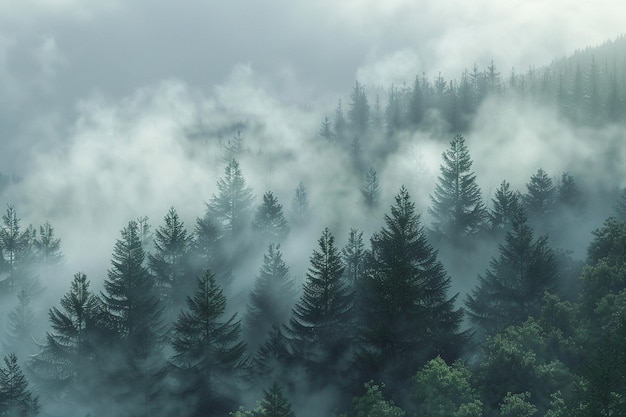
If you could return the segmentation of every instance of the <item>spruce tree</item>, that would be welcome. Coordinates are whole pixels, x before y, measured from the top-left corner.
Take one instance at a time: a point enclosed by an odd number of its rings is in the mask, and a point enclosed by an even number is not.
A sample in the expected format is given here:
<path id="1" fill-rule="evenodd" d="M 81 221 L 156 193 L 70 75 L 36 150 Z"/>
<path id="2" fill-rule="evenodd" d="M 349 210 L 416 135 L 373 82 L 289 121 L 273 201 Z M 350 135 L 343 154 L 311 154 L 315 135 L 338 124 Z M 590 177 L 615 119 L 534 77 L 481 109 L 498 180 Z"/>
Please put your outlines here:
<path id="1" fill-rule="evenodd" d="M 522 209 L 516 211 L 511 230 L 506 235 L 504 245 L 500 245 L 499 257 L 492 260 L 484 276 L 478 276 L 479 283 L 467 297 L 465 302 L 470 319 L 482 330 L 489 334 L 510 325 L 522 323 L 527 317 L 539 313 L 540 301 L 546 291 L 555 290 L 557 283 L 557 271 L 555 257 L 549 246 L 546 235 L 535 240 L 533 231 L 529 225 Z"/>
<path id="2" fill-rule="evenodd" d="M 264 397 L 260 404 L 260 410 L 252 413 L 254 417 L 295 417 L 295 413 L 292 411 L 290 403 L 283 393 L 281 386 L 275 381 L 269 389 L 264 391 Z"/>
<path id="3" fill-rule="evenodd" d="M 278 203 L 278 200 L 270 190 L 263 195 L 263 203 L 257 207 L 252 224 L 252 228 L 262 237 L 264 242 L 280 243 L 285 240 L 289 233 L 290 228 L 283 214 L 282 205 Z"/>
<path id="4" fill-rule="evenodd" d="M 30 268 L 33 255 L 32 244 L 34 240 L 32 234 L 33 230 L 29 228 L 25 230 L 22 229 L 14 206 L 9 205 L 5 214 L 2 218 L 3 224 L 0 228 L 0 271 L 0 288 L 4 294 L 11 293 L 15 294 L 21 289 L 27 289 L 31 294 L 36 291 L 34 288 L 35 280 Z"/>
<path id="5" fill-rule="evenodd" d="M 10 417 L 27 417 L 36 416 L 39 412 L 39 406 L 38 397 L 34 396 L 28 388 L 28 383 L 18 363 L 16 353 L 12 353 L 4 358 L 5 367 L 0 367 L 0 415 Z"/>
<path id="6" fill-rule="evenodd" d="M 448 361 L 457 358 L 466 335 L 458 333 L 463 311 L 454 307 L 456 296 L 448 297 L 450 281 L 442 264 L 437 258 L 437 253 L 427 241 L 425 233 L 406 188 L 402 186 L 389 215 L 384 216 L 386 226 L 372 236 L 370 250 L 366 259 L 366 274 L 357 289 L 359 311 L 360 347 L 357 364 L 361 369 L 360 380 L 382 379 L 400 390 L 426 361 L 440 355 Z"/>
<path id="7" fill-rule="evenodd" d="M 289 269 L 283 260 L 279 245 L 269 243 L 267 252 L 263 258 L 263 262 L 256 280 L 254 289 L 251 293 L 245 319 L 246 341 L 252 352 L 261 344 L 272 326 L 287 324 L 295 295 L 294 285 L 289 275 Z"/>
<path id="8" fill-rule="evenodd" d="M 379 203 L 380 193 L 380 186 L 376 171 L 371 166 L 366 174 L 364 183 L 361 189 L 362 200 L 366 207 L 371 209 L 377 207 Z"/>
<path id="9" fill-rule="evenodd" d="M 8 327 L 6 335 L 2 343 L 5 351 L 20 351 L 30 354 L 34 351 L 33 336 L 35 317 L 33 311 L 30 305 L 31 298 L 25 290 L 21 290 L 17 295 L 18 305 L 8 313 Z"/>
<path id="10" fill-rule="evenodd" d="M 544 170 L 540 168 L 537 173 L 531 176 L 529 183 L 526 184 L 527 192 L 523 198 L 526 210 L 530 219 L 538 222 L 541 226 L 553 212 L 556 199 L 556 190 L 551 179 Z"/>
<path id="11" fill-rule="evenodd" d="M 486 216 L 485 208 L 482 202 L 481 193 L 476 181 L 476 176 L 471 170 L 472 161 L 463 136 L 457 134 L 450 143 L 450 148 L 442 154 L 444 164 L 440 166 L 441 174 L 438 178 L 439 182 L 431 196 L 432 206 L 429 210 L 434 219 L 433 225 L 435 230 L 442 238 L 455 244 L 465 242 L 480 231 Z"/>
<path id="12" fill-rule="evenodd" d="M 333 125 L 335 135 L 338 141 L 341 142 L 345 139 L 346 132 L 348 123 L 347 122 L 342 107 L 342 103 L 341 99 L 339 99 L 336 107 L 334 120 Z"/>
<path id="13" fill-rule="evenodd" d="M 345 267 L 344 273 L 350 286 L 353 287 L 357 285 L 364 275 L 365 261 L 365 249 L 363 241 L 363 232 L 358 231 L 357 229 L 351 228 L 349 233 L 347 245 L 342 250 L 342 257 Z"/>
<path id="14" fill-rule="evenodd" d="M 290 383 L 294 382 L 292 364 L 294 359 L 291 353 L 289 341 L 281 329 L 281 326 L 273 325 L 271 329 L 267 332 L 265 341 L 256 352 L 252 360 L 252 364 L 255 380 L 262 385 L 266 385 L 267 381 L 276 380 L 285 383 Z"/>
<path id="15" fill-rule="evenodd" d="M 232 253 L 228 249 L 223 229 L 216 220 L 215 221 L 208 212 L 202 217 L 197 219 L 194 231 L 194 237 L 192 247 L 192 269 L 195 277 L 203 274 L 207 269 L 213 271 L 219 279 L 218 283 L 222 288 L 226 288 L 232 283 L 232 267 L 234 263 Z"/>
<path id="16" fill-rule="evenodd" d="M 37 261 L 43 265 L 54 265 L 59 263 L 64 259 L 60 248 L 61 244 L 61 240 L 55 237 L 54 229 L 50 223 L 46 222 L 45 224 L 39 227 L 39 236 L 34 242 Z"/>
<path id="17" fill-rule="evenodd" d="M 365 133 L 369 125 L 370 113 L 370 108 L 364 86 L 357 81 L 356 80 L 351 96 L 351 100 L 348 115 L 348 119 L 350 123 L 350 126 L 357 135 Z"/>
<path id="18" fill-rule="evenodd" d="M 353 300 L 343 273 L 344 269 L 340 254 L 334 243 L 334 237 L 326 227 L 318 241 L 320 251 L 314 250 L 310 259 L 311 265 L 308 270 L 301 297 L 293 309 L 289 325 L 289 331 L 295 351 L 294 355 L 301 360 L 313 385 L 321 387 L 336 381 L 338 376 L 343 372 L 349 352 L 352 338 L 351 334 L 353 318 Z"/>
<path id="19" fill-rule="evenodd" d="M 620 221 L 626 221 L 626 186 L 620 190 L 620 191 L 616 202 L 614 206 L 614 211 L 616 218 Z"/>
<path id="20" fill-rule="evenodd" d="M 329 141 L 331 141 L 334 137 L 334 133 L 332 128 L 332 124 L 328 117 L 325 117 L 324 121 L 323 121 L 317 134 L 321 137 Z"/>
<path id="21" fill-rule="evenodd" d="M 207 270 L 202 278 L 197 278 L 197 288 L 191 297 L 187 297 L 187 310 L 181 312 L 175 324 L 171 341 L 174 352 L 173 361 L 179 370 L 182 397 L 192 395 L 194 415 L 214 414 L 221 411 L 236 388 L 237 371 L 244 365 L 245 344 L 240 339 L 240 321 L 236 319 L 236 313 L 227 319 L 223 318 L 226 308 L 226 298 L 211 272 Z"/>
<path id="22" fill-rule="evenodd" d="M 294 197 L 292 201 L 291 212 L 291 224 L 299 228 L 306 226 L 310 222 L 311 218 L 311 214 L 307 192 L 304 185 L 301 181 L 296 189 Z"/>
<path id="23" fill-rule="evenodd" d="M 148 265 L 155 279 L 159 295 L 164 302 L 168 316 L 171 317 L 173 312 L 183 305 L 187 295 L 193 288 L 190 277 L 190 253 L 193 242 L 178 214 L 172 206 L 164 218 L 164 224 L 156 230 L 154 237 L 154 254 L 148 254 Z"/>
<path id="24" fill-rule="evenodd" d="M 247 186 L 244 178 L 241 172 L 239 164 L 235 159 L 231 159 L 226 167 L 224 177 L 218 179 L 217 183 L 218 193 L 212 196 L 211 201 L 207 206 L 207 213 L 219 223 L 227 237 L 233 239 L 240 237 L 250 223 L 252 208 L 254 197 L 251 189 Z"/>
<path id="25" fill-rule="evenodd" d="M 510 185 L 505 179 L 496 191 L 495 196 L 492 200 L 493 206 L 489 213 L 489 217 L 492 231 L 502 231 L 506 230 L 510 227 L 512 220 L 520 205 L 519 197 L 517 193 L 510 189 Z"/>

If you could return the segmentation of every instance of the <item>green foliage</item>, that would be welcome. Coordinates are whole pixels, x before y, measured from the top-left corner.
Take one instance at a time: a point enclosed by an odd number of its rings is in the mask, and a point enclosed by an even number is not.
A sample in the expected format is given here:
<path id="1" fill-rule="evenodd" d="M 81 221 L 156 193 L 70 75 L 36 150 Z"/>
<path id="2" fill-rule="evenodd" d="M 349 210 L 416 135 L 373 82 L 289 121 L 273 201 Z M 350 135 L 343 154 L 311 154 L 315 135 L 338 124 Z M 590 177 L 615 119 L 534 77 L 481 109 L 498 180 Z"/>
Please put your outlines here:
<path id="1" fill-rule="evenodd" d="M 33 242 L 36 253 L 37 260 L 43 265 L 54 265 L 59 263 L 64 259 L 60 248 L 61 240 L 55 237 L 54 229 L 50 223 L 46 222 L 45 224 L 39 227 L 39 237 Z"/>
<path id="2" fill-rule="evenodd" d="M 513 394 L 508 392 L 500 406 L 500 417 L 531 417 L 535 415 L 538 409 L 533 404 L 529 402 L 530 396 L 530 392 L 525 392 L 518 394 Z"/>
<path id="3" fill-rule="evenodd" d="M 264 390 L 264 399 L 260 402 L 259 407 L 252 412 L 252 417 L 295 417 L 295 413 L 291 410 L 291 405 L 288 400 L 284 395 L 281 387 L 275 381 L 269 390 Z"/>
<path id="4" fill-rule="evenodd" d="M 14 206 L 9 205 L 6 212 L 2 217 L 3 223 L 0 229 L 0 293 L 11 293 L 15 294 L 20 290 L 27 290 L 31 296 L 35 291 L 35 277 L 30 269 L 30 265 L 34 256 L 33 243 L 35 239 L 35 229 L 30 227 L 23 231 Z"/>
<path id="5" fill-rule="evenodd" d="M 527 192 L 523 197 L 526 209 L 531 219 L 541 222 L 545 221 L 547 217 L 553 213 L 557 196 L 557 191 L 551 179 L 544 170 L 540 168 L 537 173 L 531 176 L 530 182 L 526 184 Z"/>
<path id="6" fill-rule="evenodd" d="M 478 417 L 482 415 L 482 403 L 471 385 L 470 378 L 470 372 L 459 360 L 451 366 L 447 365 L 443 359 L 438 357 L 426 363 L 413 379 L 413 389 L 412 396 L 417 404 L 417 415 L 435 417 L 465 417 L 474 416 Z"/>
<path id="7" fill-rule="evenodd" d="M 29 417 L 37 415 L 39 411 L 38 397 L 33 396 L 31 392 L 28 388 L 28 383 L 17 361 L 17 356 L 13 353 L 3 358 L 5 367 L 0 367 L 0 415 L 10 417 Z"/>
<path id="8" fill-rule="evenodd" d="M 477 234 L 480 230 L 486 217 L 486 211 L 482 202 L 480 189 L 477 184 L 475 174 L 471 171 L 472 161 L 463 136 L 457 134 L 450 143 L 450 147 L 442 155 L 443 163 L 440 167 L 441 174 L 438 178 L 439 182 L 431 196 L 432 206 L 429 210 L 434 219 L 433 226 L 436 232 L 440 234 L 447 240 L 454 243 L 460 242 Z"/>
<path id="9" fill-rule="evenodd" d="M 353 286 L 363 278 L 365 265 L 365 252 L 363 240 L 363 233 L 351 227 L 349 233 L 347 245 L 342 249 L 342 257 L 345 267 L 344 273 L 346 276 L 349 283 Z"/>
<path id="10" fill-rule="evenodd" d="M 278 199 L 269 191 L 263 195 L 263 202 L 256 210 L 252 224 L 252 228 L 259 233 L 265 242 L 279 243 L 285 240 L 289 234 L 290 228 L 282 212 L 282 205 L 278 203 Z"/>
<path id="11" fill-rule="evenodd" d="M 374 385 L 373 380 L 364 385 L 365 389 L 365 392 L 362 396 L 353 398 L 353 409 L 345 415 L 348 417 L 404 417 L 406 412 L 394 405 L 394 401 L 386 400 L 381 390 L 385 386 Z"/>
<path id="12" fill-rule="evenodd" d="M 364 183 L 361 189 L 362 200 L 366 207 L 370 208 L 374 208 L 378 206 L 379 202 L 380 194 L 380 186 L 377 174 L 373 167 L 370 167 L 366 174 Z"/>
<path id="13" fill-rule="evenodd" d="M 492 200 L 492 204 L 493 206 L 489 214 L 490 223 L 493 230 L 504 231 L 509 230 L 520 205 L 519 194 L 510 189 L 510 185 L 507 181 L 503 181 L 500 186 L 496 191 L 495 196 Z"/>

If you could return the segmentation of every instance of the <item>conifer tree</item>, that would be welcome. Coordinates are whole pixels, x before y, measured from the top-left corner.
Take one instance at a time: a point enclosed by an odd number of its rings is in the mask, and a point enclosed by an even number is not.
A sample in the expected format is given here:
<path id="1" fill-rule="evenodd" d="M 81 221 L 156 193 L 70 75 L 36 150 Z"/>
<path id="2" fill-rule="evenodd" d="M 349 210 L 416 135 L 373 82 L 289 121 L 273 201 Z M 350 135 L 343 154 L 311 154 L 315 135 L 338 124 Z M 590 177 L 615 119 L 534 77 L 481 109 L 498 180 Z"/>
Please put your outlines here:
<path id="1" fill-rule="evenodd" d="M 274 196 L 272 192 L 268 191 L 263 196 L 263 203 L 257 207 L 252 224 L 253 229 L 262 236 L 265 242 L 279 243 L 285 240 L 289 233 L 290 228 L 283 214 L 282 205 L 278 203 L 278 199 Z"/>
<path id="2" fill-rule="evenodd" d="M 45 224 L 39 227 L 39 236 L 34 242 L 35 249 L 38 262 L 44 265 L 54 265 L 62 262 L 63 256 L 60 248 L 61 240 L 55 237 L 54 229 L 50 223 L 46 222 Z"/>
<path id="3" fill-rule="evenodd" d="M 332 124 L 328 117 L 325 117 L 323 122 L 322 123 L 318 132 L 318 135 L 323 138 L 329 141 L 331 141 L 334 137 L 334 133 L 332 129 Z"/>
<path id="4" fill-rule="evenodd" d="M 267 332 L 265 341 L 257 351 L 252 360 L 253 369 L 256 380 L 261 384 L 265 385 L 267 381 L 274 380 L 285 383 L 289 382 L 293 382 L 291 365 L 294 359 L 289 348 L 289 341 L 281 329 L 281 326 L 273 325 L 271 329 Z"/>
<path id="5" fill-rule="evenodd" d="M 30 304 L 31 297 L 25 290 L 21 290 L 17 295 L 18 305 L 8 313 L 8 327 L 6 335 L 2 343 L 4 347 L 5 351 L 18 351 L 25 352 L 29 354 L 33 352 L 34 346 L 32 337 L 34 329 L 35 317 Z"/>
<path id="6" fill-rule="evenodd" d="M 476 176 L 471 170 L 472 161 L 463 136 L 457 134 L 450 143 L 450 148 L 442 154 L 444 164 L 440 166 L 441 175 L 438 177 L 439 181 L 431 198 L 432 206 L 428 211 L 434 218 L 434 229 L 443 238 L 454 243 L 462 242 L 479 232 L 485 219 L 486 215 L 479 188 L 476 182 Z"/>
<path id="7" fill-rule="evenodd" d="M 52 307 L 49 311 L 49 321 L 53 331 L 47 333 L 45 345 L 39 353 L 31 357 L 29 367 L 35 374 L 48 388 L 57 390 L 67 388 L 70 383 L 75 382 L 75 386 L 80 389 L 89 384 L 91 377 L 90 372 L 93 361 L 97 361 L 97 349 L 99 338 L 104 336 L 101 332 L 102 306 L 99 299 L 89 290 L 90 283 L 84 273 L 76 273 L 71 283 L 70 290 L 63 297 L 60 302 L 60 308 Z"/>
<path id="8" fill-rule="evenodd" d="M 626 187 L 621 189 L 621 190 L 614 206 L 614 211 L 616 218 L 620 221 L 626 221 Z"/>
<path id="9" fill-rule="evenodd" d="M 380 194 L 380 186 L 376 171 L 371 166 L 366 174 L 364 183 L 362 189 L 361 187 L 362 200 L 366 207 L 370 208 L 374 208 L 378 206 L 379 202 Z"/>
<path id="10" fill-rule="evenodd" d="M 348 114 L 348 118 L 351 127 L 355 133 L 359 135 L 364 133 L 368 128 L 370 116 L 370 108 L 364 86 L 357 81 L 356 80 L 351 96 L 350 108 Z"/>
<path id="11" fill-rule="evenodd" d="M 437 258 L 437 253 L 428 242 L 413 203 L 406 188 L 402 187 L 395 199 L 395 203 L 391 208 L 391 214 L 385 216 L 385 226 L 371 237 L 371 247 L 366 260 L 366 275 L 357 289 L 359 310 L 360 343 L 359 362 L 362 374 L 359 379 L 366 380 L 373 378 L 385 380 L 400 390 L 426 361 L 440 355 L 448 360 L 457 358 L 466 335 L 458 332 L 463 310 L 453 308 L 456 297 L 448 298 L 447 293 L 451 283 L 442 264 Z"/>
<path id="12" fill-rule="evenodd" d="M 537 173 L 531 176 L 529 183 L 526 184 L 527 192 L 523 197 L 527 213 L 530 219 L 540 222 L 546 221 L 546 217 L 552 214 L 554 210 L 554 206 L 556 199 L 556 190 L 551 179 L 544 170 L 540 168 Z"/>
<path id="13" fill-rule="evenodd" d="M 347 128 L 347 122 L 345 118 L 344 112 L 342 108 L 342 103 L 341 99 L 339 99 L 336 107 L 334 121 L 333 126 L 336 138 L 341 143 L 345 137 Z"/>
<path id="14" fill-rule="evenodd" d="M 240 321 L 236 319 L 236 313 L 226 320 L 222 319 L 226 309 L 226 298 L 215 280 L 214 274 L 207 270 L 202 278 L 197 278 L 197 288 L 193 295 L 187 298 L 187 310 L 181 312 L 175 324 L 171 343 L 175 353 L 173 357 L 174 364 L 179 368 L 181 377 L 182 395 L 194 395 L 193 415 L 215 414 L 223 405 L 224 399 L 233 395 L 236 385 L 236 372 L 243 366 L 246 347 L 240 339 Z"/>
<path id="15" fill-rule="evenodd" d="M 3 293 L 16 293 L 21 289 L 26 289 L 30 290 L 33 286 L 34 277 L 29 269 L 33 254 L 32 247 L 32 231 L 29 227 L 27 230 L 22 230 L 19 219 L 14 206 L 9 205 L 5 214 L 2 218 L 4 223 L 0 228 L 0 271 L 0 284 L 4 289 Z"/>
<path id="16" fill-rule="evenodd" d="M 0 367 L 0 415 L 10 417 L 27 417 L 36 416 L 39 412 L 39 406 L 38 397 L 34 396 L 28 388 L 28 383 L 19 365 L 16 354 L 12 353 L 4 358 L 5 367 Z"/>
<path id="17" fill-rule="evenodd" d="M 309 223 L 311 218 L 311 214 L 307 192 L 304 185 L 301 181 L 296 189 L 294 197 L 292 201 L 291 212 L 291 224 L 295 227 L 304 227 Z"/>
<path id="18" fill-rule="evenodd" d="M 168 316 L 174 311 L 184 304 L 187 294 L 193 290 L 191 283 L 189 267 L 192 236 L 188 234 L 183 222 L 179 218 L 178 214 L 172 206 L 164 218 L 164 224 L 156 230 L 154 237 L 154 254 L 148 254 L 148 265 L 155 279 L 159 295 L 164 302 Z"/>
<path id="19" fill-rule="evenodd" d="M 142 246 L 138 223 L 131 220 L 127 226 L 121 230 L 121 238 L 117 240 L 112 256 L 111 267 L 108 271 L 107 278 L 104 283 L 104 292 L 101 297 L 108 315 L 107 320 L 119 338 L 132 353 L 132 356 L 144 357 L 157 346 L 160 336 L 162 307 L 156 289 L 154 279 L 144 265 L 145 253 Z"/>
<path id="20" fill-rule="evenodd" d="M 267 390 L 264 390 L 264 397 L 260 404 L 260 410 L 253 413 L 253 417 L 295 417 L 295 413 L 292 411 L 290 403 L 283 393 L 281 386 L 275 381 L 271 387 Z"/>
<path id="21" fill-rule="evenodd" d="M 214 220 L 218 222 L 223 229 L 226 237 L 233 239 L 234 238 L 240 237 L 250 223 L 253 201 L 254 199 L 251 188 L 247 186 L 244 178 L 241 172 L 239 164 L 235 159 L 231 159 L 226 167 L 224 177 L 217 179 L 218 194 L 213 195 L 210 202 L 207 206 L 207 212 Z"/>
<path id="22" fill-rule="evenodd" d="M 226 288 L 232 283 L 232 267 L 233 263 L 232 254 L 226 245 L 224 232 L 221 226 L 213 219 L 208 212 L 202 217 L 197 219 L 194 231 L 194 237 L 192 247 L 193 256 L 192 261 L 194 276 L 200 276 L 208 269 L 212 271 L 219 279 L 218 283 L 222 288 Z"/>
<path id="23" fill-rule="evenodd" d="M 510 227 L 513 218 L 519 207 L 520 203 L 518 194 L 512 190 L 511 191 L 510 185 L 505 179 L 496 191 L 495 196 L 492 200 L 493 206 L 489 214 L 490 221 L 492 230 L 504 231 Z"/>
<path id="24" fill-rule="evenodd" d="M 335 246 L 333 236 L 326 227 L 318 241 L 320 251 L 314 250 L 310 259 L 311 265 L 307 273 L 302 296 L 293 309 L 289 325 L 289 333 L 292 339 L 296 357 L 299 357 L 308 373 L 313 385 L 322 386 L 335 381 L 337 376 L 343 371 L 350 348 L 353 310 L 353 299 L 343 274 L 344 268 L 339 251 Z"/>
<path id="25" fill-rule="evenodd" d="M 478 276 L 479 284 L 467 297 L 465 302 L 470 319 L 484 331 L 489 334 L 510 325 L 522 323 L 528 316 L 538 314 L 541 299 L 546 291 L 553 291 L 557 284 L 557 269 L 554 255 L 548 244 L 546 235 L 535 240 L 522 208 L 516 211 L 511 230 L 506 234 L 505 244 L 500 246 L 498 259 L 494 258 L 484 276 Z"/>
<path id="26" fill-rule="evenodd" d="M 562 175 L 556 190 L 556 201 L 560 206 L 562 208 L 566 208 L 571 210 L 575 213 L 580 213 L 584 206 L 584 201 L 582 193 L 571 175 L 564 172 Z"/>
<path id="27" fill-rule="evenodd" d="M 245 319 L 246 341 L 253 352 L 264 339 L 273 326 L 280 326 L 287 323 L 292 306 L 292 301 L 295 296 L 294 284 L 289 275 L 289 269 L 283 260 L 279 245 L 270 243 L 266 253 L 263 258 L 263 262 L 256 280 L 254 289 L 251 293 Z"/>
<path id="28" fill-rule="evenodd" d="M 363 241 L 363 232 L 358 231 L 357 229 L 351 228 L 349 233 L 347 245 L 342 250 L 342 257 L 345 267 L 344 273 L 346 276 L 349 284 L 354 287 L 362 278 L 364 274 L 365 264 L 365 254 L 366 254 Z"/>

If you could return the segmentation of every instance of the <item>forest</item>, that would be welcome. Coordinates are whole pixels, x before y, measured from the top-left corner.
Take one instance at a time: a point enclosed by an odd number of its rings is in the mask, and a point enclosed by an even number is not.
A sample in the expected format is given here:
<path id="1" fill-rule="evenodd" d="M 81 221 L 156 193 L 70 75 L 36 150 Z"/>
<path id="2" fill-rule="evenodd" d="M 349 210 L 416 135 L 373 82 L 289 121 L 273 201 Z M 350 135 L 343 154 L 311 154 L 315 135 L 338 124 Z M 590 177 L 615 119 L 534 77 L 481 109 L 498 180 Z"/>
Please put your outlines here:
<path id="1" fill-rule="evenodd" d="M 133 211 L 114 231 L 116 238 L 95 249 L 85 235 L 71 251 L 95 253 L 106 267 L 93 275 L 81 267 L 70 271 L 64 236 L 55 225 L 55 219 L 22 217 L 20 204 L 9 201 L 32 182 L 11 171 L 0 176 L 0 201 L 5 204 L 0 235 L 0 416 L 288 416 L 579 417 L 626 415 L 626 181 L 611 167 L 620 165 L 626 129 L 626 36 L 524 72 L 503 74 L 492 61 L 485 70 L 474 65 L 451 81 L 434 74 L 417 74 L 411 83 L 370 89 L 358 81 L 319 121 L 316 113 L 304 113 L 315 128 L 293 143 L 268 143 L 262 121 L 227 117 L 212 125 L 194 119 L 179 129 L 177 138 L 188 153 L 207 156 L 214 183 L 190 193 L 196 205 L 172 200 L 158 218 Z M 537 109 L 571 131 L 581 133 L 590 149 L 602 149 L 603 162 L 585 158 L 586 149 L 554 156 L 558 166 L 537 166 L 523 179 L 513 167 L 487 191 L 481 173 L 491 172 L 473 156 L 498 148 L 501 137 L 479 136 L 487 108 Z M 416 157 L 418 169 L 398 158 L 414 149 L 425 152 Z M 107 226 L 107 211 L 94 196 L 97 221 Z M 286 170 L 287 159 L 307 168 Z M 55 199 L 75 200 L 66 191 Z M 434 175 L 427 175 L 429 162 L 435 166 Z M 176 170 L 167 164 L 153 169 Z M 194 176 L 195 164 L 184 175 Z M 149 184 L 147 193 L 160 193 Z"/>

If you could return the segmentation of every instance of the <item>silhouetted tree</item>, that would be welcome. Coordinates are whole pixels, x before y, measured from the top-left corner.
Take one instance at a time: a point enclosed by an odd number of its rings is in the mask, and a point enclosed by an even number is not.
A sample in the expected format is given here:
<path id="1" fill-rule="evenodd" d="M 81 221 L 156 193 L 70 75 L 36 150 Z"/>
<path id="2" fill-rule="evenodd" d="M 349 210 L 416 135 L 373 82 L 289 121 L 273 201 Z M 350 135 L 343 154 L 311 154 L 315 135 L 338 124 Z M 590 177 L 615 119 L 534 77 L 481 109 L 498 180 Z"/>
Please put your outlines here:
<path id="1" fill-rule="evenodd" d="M 541 226 L 553 212 L 556 199 L 556 190 L 551 179 L 544 170 L 540 168 L 537 173 L 531 176 L 530 182 L 526 184 L 527 192 L 523 197 L 524 203 L 530 219 L 538 222 Z"/>
<path id="2" fill-rule="evenodd" d="M 329 141 L 330 141 L 334 138 L 334 134 L 331 121 L 326 116 L 319 129 L 317 134 L 321 137 Z"/>
<path id="3" fill-rule="evenodd" d="M 13 352 L 4 358 L 5 367 L 0 367 L 0 415 L 10 417 L 27 417 L 36 416 L 39 412 L 39 406 L 38 397 L 34 396 L 28 388 L 28 383 L 21 369 L 18 364 L 16 355 Z"/>
<path id="4" fill-rule="evenodd" d="M 355 286 L 362 278 L 364 274 L 365 264 L 365 254 L 366 254 L 363 241 L 363 233 L 353 228 L 351 228 L 349 233 L 347 245 L 342 250 L 342 257 L 345 267 L 344 274 L 346 275 L 348 282 L 351 286 Z"/>
<path id="5" fill-rule="evenodd" d="M 347 122 L 345 118 L 344 112 L 342 108 L 342 103 L 339 99 L 337 105 L 335 112 L 334 122 L 333 124 L 335 135 L 338 141 L 342 142 L 345 137 L 346 133 L 347 126 Z"/>
<path id="6" fill-rule="evenodd" d="M 623 187 L 620 191 L 616 202 L 614 206 L 614 211 L 616 216 L 618 220 L 622 221 L 626 221 L 626 187 Z"/>
<path id="7" fill-rule="evenodd" d="M 380 186 L 376 171 L 371 166 L 366 174 L 364 183 L 361 189 L 362 200 L 366 207 L 370 208 L 374 208 L 378 206 L 379 202 L 380 194 Z"/>
<path id="8" fill-rule="evenodd" d="M 16 293 L 21 289 L 25 289 L 32 293 L 31 289 L 33 286 L 34 277 L 29 268 L 33 257 L 32 243 L 34 239 L 32 235 L 33 230 L 29 228 L 22 230 L 19 219 L 14 206 L 9 205 L 5 214 L 2 218 L 4 223 L 0 228 L 0 271 L 0 284 L 4 289 L 3 293 Z"/>
<path id="9" fill-rule="evenodd" d="M 283 214 L 282 205 L 278 203 L 278 200 L 270 190 L 263 195 L 263 203 L 257 207 L 252 224 L 252 228 L 262 236 L 264 242 L 268 242 L 279 243 L 285 240 L 289 233 L 290 228 Z"/>
<path id="10" fill-rule="evenodd" d="M 348 114 L 348 119 L 353 130 L 357 135 L 363 134 L 368 128 L 370 116 L 370 108 L 364 86 L 357 81 L 356 80 L 351 96 L 350 108 Z"/>
<path id="11" fill-rule="evenodd" d="M 311 214 L 307 192 L 302 182 L 301 181 L 295 191 L 295 195 L 292 201 L 291 212 L 291 224 L 295 227 L 302 227 L 307 225 L 311 219 Z"/>
<path id="12" fill-rule="evenodd" d="M 275 381 L 271 387 L 267 390 L 264 390 L 264 397 L 260 404 L 260 410 L 252 413 L 254 417 L 295 417 L 295 413 L 292 411 L 290 403 L 283 393 L 279 384 Z"/>
<path id="13" fill-rule="evenodd" d="M 35 318 L 33 311 L 30 305 L 31 298 L 25 290 L 21 290 L 17 295 L 18 305 L 8 313 L 8 318 L 7 331 L 4 339 L 2 343 L 5 351 L 20 351 L 28 354 L 33 353 L 34 348 L 33 337 Z"/>
<path id="14" fill-rule="evenodd" d="M 231 273 L 234 262 L 232 255 L 225 244 L 225 239 L 222 227 L 213 219 L 208 212 L 202 217 L 197 219 L 194 231 L 194 236 L 192 248 L 193 256 L 193 273 L 197 276 L 202 275 L 207 269 L 212 270 L 214 274 L 218 274 L 219 284 L 222 288 L 227 288 L 231 283 L 233 278 Z"/>
<path id="15" fill-rule="evenodd" d="M 38 262 L 44 265 L 54 265 L 59 263 L 62 261 L 63 257 L 60 247 L 61 240 L 55 237 L 54 229 L 50 223 L 46 222 L 45 224 L 39 227 L 39 237 L 34 241 L 34 245 Z"/>
<path id="16" fill-rule="evenodd" d="M 267 332 L 266 337 L 264 342 L 254 355 L 252 362 L 253 369 L 256 382 L 261 385 L 267 385 L 268 381 L 274 380 L 291 384 L 298 381 L 294 381 L 293 369 L 292 364 L 294 360 L 290 350 L 290 342 L 281 330 L 281 326 L 273 325 L 271 329 Z"/>
<path id="17" fill-rule="evenodd" d="M 489 213 L 489 216 L 492 230 L 496 230 L 503 231 L 509 229 L 515 214 L 520 206 L 519 195 L 510 188 L 510 184 L 504 180 L 496 191 L 495 196 L 492 200 L 493 206 Z"/>

